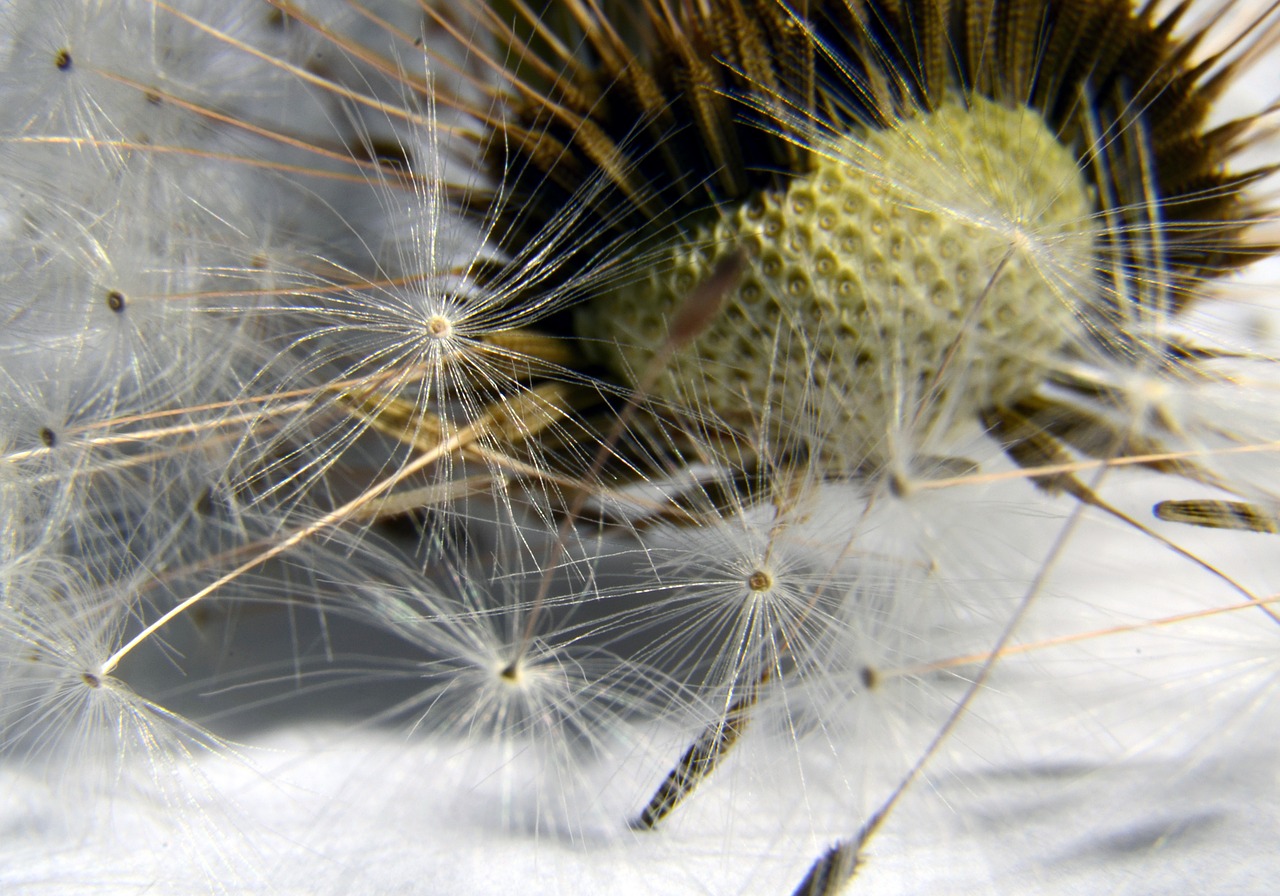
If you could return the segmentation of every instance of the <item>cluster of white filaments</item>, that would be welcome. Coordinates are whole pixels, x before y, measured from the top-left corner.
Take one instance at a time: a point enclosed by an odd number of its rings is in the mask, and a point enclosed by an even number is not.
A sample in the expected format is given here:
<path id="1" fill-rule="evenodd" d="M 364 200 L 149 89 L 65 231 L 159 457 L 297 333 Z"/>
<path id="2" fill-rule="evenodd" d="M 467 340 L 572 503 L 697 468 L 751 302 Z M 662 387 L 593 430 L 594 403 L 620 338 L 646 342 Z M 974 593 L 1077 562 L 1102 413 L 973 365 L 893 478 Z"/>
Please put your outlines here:
<path id="1" fill-rule="evenodd" d="M 1274 765 L 1278 552 L 1280 351 L 1240 335 L 1197 271 L 1264 247 L 1255 222 L 1183 212 L 1215 196 L 1162 197 L 1144 108 L 1078 116 L 1058 134 L 1035 104 L 995 99 L 958 37 L 945 76 L 970 87 L 898 83 L 897 108 L 841 61 L 869 48 L 820 26 L 889 6 L 941 12 L 938 22 L 1022 8 L 1020 0 L 817 1 L 717 0 L 0 0 L 0 880 L 0 891 L 300 892 L 432 888 L 445 892 L 790 892 L 817 855 L 904 804 L 863 865 L 889 891 L 1029 890 L 1049 880 L 1095 892 L 1129 881 L 1172 890 L 1174 845 L 1248 868 L 1277 780 L 1241 770 Z M 733 90 L 611 76 L 608 46 L 702 52 L 674 23 L 711 20 L 747 37 L 778 24 L 800 56 L 777 62 L 778 86 L 744 53 Z M 1186 50 L 1192 88 L 1252 67 L 1280 46 L 1280 13 L 1244 26 L 1232 20 Z M 782 149 L 743 153 L 743 200 L 711 205 L 722 172 L 679 171 L 681 140 L 745 135 Z M 1190 770 L 1230 789 L 1186 808 L 1168 781 Z M 1119 0 L 1034 0 L 1052 13 L 1111 2 L 1134 32 L 1151 24 Z M 1270 137 L 1278 101 L 1221 130 Z M 1242 189 L 1217 179 L 1248 210 L 1268 203 L 1267 182 Z M 1232 531 L 1203 550 L 1183 523 Z M 1230 170 L 1244 154 L 1199 128 Z M 907 76 L 881 40 L 885 77 Z M 1275 306 L 1273 273 L 1257 306 Z M 796 891 L 832 896 L 842 882 Z M 1106 828 L 1118 808 L 1136 824 Z M 706 120 L 681 118 L 705 99 Z"/>

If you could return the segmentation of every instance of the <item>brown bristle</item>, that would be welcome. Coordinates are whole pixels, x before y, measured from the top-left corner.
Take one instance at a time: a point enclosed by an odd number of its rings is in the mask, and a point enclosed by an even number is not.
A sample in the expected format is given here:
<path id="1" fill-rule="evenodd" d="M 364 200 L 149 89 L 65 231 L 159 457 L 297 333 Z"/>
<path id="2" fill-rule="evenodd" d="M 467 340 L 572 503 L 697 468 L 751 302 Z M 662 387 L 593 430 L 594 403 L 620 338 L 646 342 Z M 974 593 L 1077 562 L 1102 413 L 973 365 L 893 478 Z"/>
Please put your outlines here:
<path id="1" fill-rule="evenodd" d="M 568 208 L 585 221 L 581 230 L 594 236 L 575 246 L 585 259 L 612 240 L 672 231 L 722 205 L 780 185 L 807 170 L 808 144 L 826 130 L 889 126 L 899 117 L 934 108 L 945 94 L 976 92 L 1008 104 L 1029 104 L 1072 147 L 1129 228 L 1153 195 L 1161 204 L 1165 261 L 1175 303 L 1190 301 L 1195 280 L 1246 264 L 1255 254 L 1237 249 L 1243 220 L 1258 212 L 1240 206 L 1239 195 L 1251 175 L 1226 170 L 1250 119 L 1214 129 L 1204 128 L 1212 97 L 1208 63 L 1192 64 L 1200 35 L 1174 37 L 1183 6 L 1160 18 L 1126 0 L 971 0 L 906 4 L 814 2 L 797 11 L 767 0 L 726 0 L 696 5 L 646 0 L 640 4 L 567 2 L 538 18 L 521 3 L 513 26 L 485 7 L 485 26 L 515 61 L 510 124 L 496 128 L 489 147 L 489 165 L 509 188 L 510 201 L 497 211 L 512 245 L 528 245 Z M 1127 271 L 1135 262 L 1128 244 L 1108 247 L 1110 268 Z M 1132 147 L 1145 140 L 1150 156 L 1144 163 Z M 1103 283 L 1102 291 L 1125 292 L 1124 285 Z M 1099 158 L 1094 143 L 1109 134 Z M 1141 130 L 1131 118 L 1141 108 Z"/>

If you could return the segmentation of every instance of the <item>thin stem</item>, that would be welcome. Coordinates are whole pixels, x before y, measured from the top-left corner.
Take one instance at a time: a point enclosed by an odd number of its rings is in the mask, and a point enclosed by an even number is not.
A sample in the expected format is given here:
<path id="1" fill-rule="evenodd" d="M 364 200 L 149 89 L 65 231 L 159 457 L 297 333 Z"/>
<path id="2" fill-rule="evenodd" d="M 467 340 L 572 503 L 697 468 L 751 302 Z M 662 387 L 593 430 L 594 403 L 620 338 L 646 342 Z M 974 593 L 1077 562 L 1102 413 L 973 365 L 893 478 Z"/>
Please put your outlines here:
<path id="1" fill-rule="evenodd" d="M 208 596 L 245 573 L 283 553 L 321 531 L 351 516 L 363 506 L 392 488 L 400 482 L 438 460 L 473 438 L 476 427 L 469 426 L 407 465 L 382 482 L 301 529 L 212 582 L 175 606 L 150 624 L 108 658 L 99 669 L 101 676 L 109 675 L 126 655 L 174 619 Z"/>

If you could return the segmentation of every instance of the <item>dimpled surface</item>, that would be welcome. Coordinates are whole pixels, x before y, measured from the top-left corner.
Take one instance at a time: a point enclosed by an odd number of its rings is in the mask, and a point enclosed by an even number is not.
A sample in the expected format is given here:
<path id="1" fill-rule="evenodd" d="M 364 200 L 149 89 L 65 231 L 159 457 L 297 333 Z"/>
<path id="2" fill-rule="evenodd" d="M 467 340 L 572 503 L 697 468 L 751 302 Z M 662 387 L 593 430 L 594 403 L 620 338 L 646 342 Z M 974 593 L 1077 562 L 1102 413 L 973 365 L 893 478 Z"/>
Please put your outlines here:
<path id="1" fill-rule="evenodd" d="M 768 415 L 772 429 L 843 465 L 858 465 L 884 451 L 890 435 L 910 425 L 932 427 L 1034 390 L 1052 358 L 1083 329 L 1076 312 L 1094 290 L 1095 202 L 1073 155 L 1032 111 L 971 97 L 900 122 L 895 127 L 834 139 L 817 147 L 812 173 L 792 180 L 786 190 L 760 194 L 662 249 L 642 276 L 579 310 L 577 331 L 593 345 L 599 360 L 627 380 L 639 379 L 668 336 L 668 320 L 685 296 L 736 246 L 746 251 L 747 267 L 712 324 L 669 362 L 650 397 L 707 412 L 734 426 L 749 426 Z"/>

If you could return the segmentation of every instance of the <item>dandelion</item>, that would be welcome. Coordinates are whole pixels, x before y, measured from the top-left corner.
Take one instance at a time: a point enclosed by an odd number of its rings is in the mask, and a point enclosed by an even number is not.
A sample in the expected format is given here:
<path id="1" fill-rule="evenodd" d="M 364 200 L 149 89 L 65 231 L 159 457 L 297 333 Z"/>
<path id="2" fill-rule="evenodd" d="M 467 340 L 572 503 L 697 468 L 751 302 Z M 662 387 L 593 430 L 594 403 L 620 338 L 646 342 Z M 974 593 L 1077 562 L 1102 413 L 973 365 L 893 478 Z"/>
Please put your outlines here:
<path id="1" fill-rule="evenodd" d="M 1272 251 L 1259 230 L 1266 206 L 1249 191 L 1270 169 L 1233 170 L 1231 162 L 1265 125 L 1265 115 L 1209 125 L 1210 100 L 1274 41 L 1265 13 L 1219 55 L 1195 56 L 1211 29 L 1173 38 L 1183 9 L 1165 17 L 1121 3 L 1059 8 L 1043 4 L 921 9 L 720 5 L 680 9 L 656 2 L 635 13 L 574 3 L 544 18 L 522 7 L 510 23 L 482 6 L 473 10 L 504 51 L 474 51 L 498 79 L 491 98 L 510 110 L 482 150 L 523 201 L 498 205 L 514 244 L 530 239 L 569 207 L 597 223 L 575 257 L 592 258 L 624 233 L 645 271 L 579 305 L 569 325 L 589 356 L 625 385 L 651 394 L 657 417 L 678 432 L 697 420 L 770 471 L 809 468 L 870 483 L 873 503 L 916 490 L 919 468 L 953 456 L 957 437 L 980 426 L 1042 491 L 1070 495 L 1146 533 L 1151 528 L 1106 500 L 1077 471 L 1082 458 L 1113 465 L 1131 462 L 1257 496 L 1257 488 L 1215 474 L 1196 433 L 1162 404 L 1164 394 L 1188 381 L 1214 379 L 1223 353 L 1178 330 L 1207 283 Z M 679 302 L 730 253 L 745 253 L 746 266 L 721 315 L 648 382 Z M 707 742 L 727 743 L 745 704 L 731 699 Z M 852 875 L 856 860 L 807 883 L 813 892 L 836 892 Z M 573 188 L 581 176 L 602 176 L 610 189 L 584 203 Z M 1248 507 L 1220 523 L 1267 516 Z M 696 744 L 685 757 L 704 765 L 710 756 Z"/>
<path id="2" fill-rule="evenodd" d="M 1070 755 L 1108 781 L 1141 764 L 1184 770 L 1206 728 L 1265 718 L 1275 576 L 1249 567 L 1276 530 L 1274 351 L 1226 320 L 1251 299 L 1233 280 L 1273 253 L 1273 108 L 1265 98 L 1232 119 L 1220 101 L 1275 56 L 1275 12 L 1228 1 L 1221 15 L 1124 1 L 881 4 L 748 2 L 666 3 L 234 3 L 115 1 L 7 8 L 0 152 L 10 165 L 0 226 L 3 374 L 4 760 L 20 768 L 45 747 L 93 742 L 120 769 L 227 747 L 144 694 L 147 674 L 192 676 L 193 707 L 241 703 L 242 718 L 275 712 L 280 686 L 344 719 L 365 714 L 357 733 L 427 764 L 380 763 L 370 792 L 316 775 L 298 789 L 331 801 L 299 837 L 338 863 L 373 845 L 332 836 L 348 807 L 367 813 L 397 775 L 441 777 L 452 817 L 487 818 L 494 843 L 586 865 L 623 858 L 636 881 L 718 890 L 991 885 L 957 856 L 990 839 L 985 794 L 1002 767 L 1026 773 L 1036 806 L 1051 798 L 1045 756 Z M 268 660 L 236 667 L 230 656 L 276 625 L 288 633 Z M 1100 565 L 1121 587 L 1106 592 L 1060 572 L 1073 557 Z M 1187 666 L 1195 646 L 1232 644 L 1239 662 Z M 1118 873 L 1118 860 L 1053 868 L 1062 881 Z M 199 799 L 160 797 L 181 818 L 203 817 Z M 999 886 L 1027 875 L 991 861 Z M 1042 841 L 1090 850 L 1048 826 Z M 1217 708 L 1199 721 L 1185 707 L 1201 700 Z M 1028 863 L 1047 848 L 1018 840 Z"/>
<path id="3" fill-rule="evenodd" d="M 947 431 L 983 412 L 1014 458 L 1031 447 L 1008 432 L 1025 417 L 1036 431 L 1051 417 L 1106 447 L 1107 419 L 1085 399 L 1112 379 L 1166 369 L 1169 352 L 1193 353 L 1169 328 L 1202 292 L 1205 275 L 1220 276 L 1268 251 L 1250 229 L 1263 210 L 1242 191 L 1266 171 L 1234 173 L 1225 166 L 1262 118 L 1209 130 L 1204 123 L 1210 97 L 1233 71 L 1230 59 L 1210 59 L 1226 71 L 1209 87 L 1209 68 L 1194 69 L 1183 58 L 1193 47 L 1167 35 L 1175 24 L 1116 5 L 1065 12 L 1018 5 L 970 15 L 930 8 L 917 23 L 885 10 L 818 9 L 806 16 L 764 3 L 763 10 L 677 11 L 654 5 L 624 37 L 604 12 L 569 7 L 570 31 L 600 60 L 597 67 L 576 63 L 530 13 L 507 39 L 528 70 L 562 73 L 526 79 L 524 67 L 498 73 L 495 101 L 508 100 L 518 121 L 490 146 L 520 202 L 502 204 L 514 241 L 527 239 L 570 204 L 598 222 L 585 254 L 620 231 L 633 235 L 650 273 L 593 298 L 575 313 L 575 331 L 607 368 L 632 384 L 662 340 L 674 304 L 727 252 L 745 248 L 750 264 L 722 316 L 669 367 L 656 390 L 659 401 L 744 431 L 767 412 L 776 425 L 809 433 L 786 445 L 827 456 L 833 469 L 863 472 L 926 456 L 929 430 Z M 1076 40 L 1109 14 L 1127 23 L 1105 54 Z M 570 169 L 608 177 L 609 190 L 585 203 L 566 188 Z M 1192 158 L 1173 157 L 1189 144 L 1198 149 Z"/>

